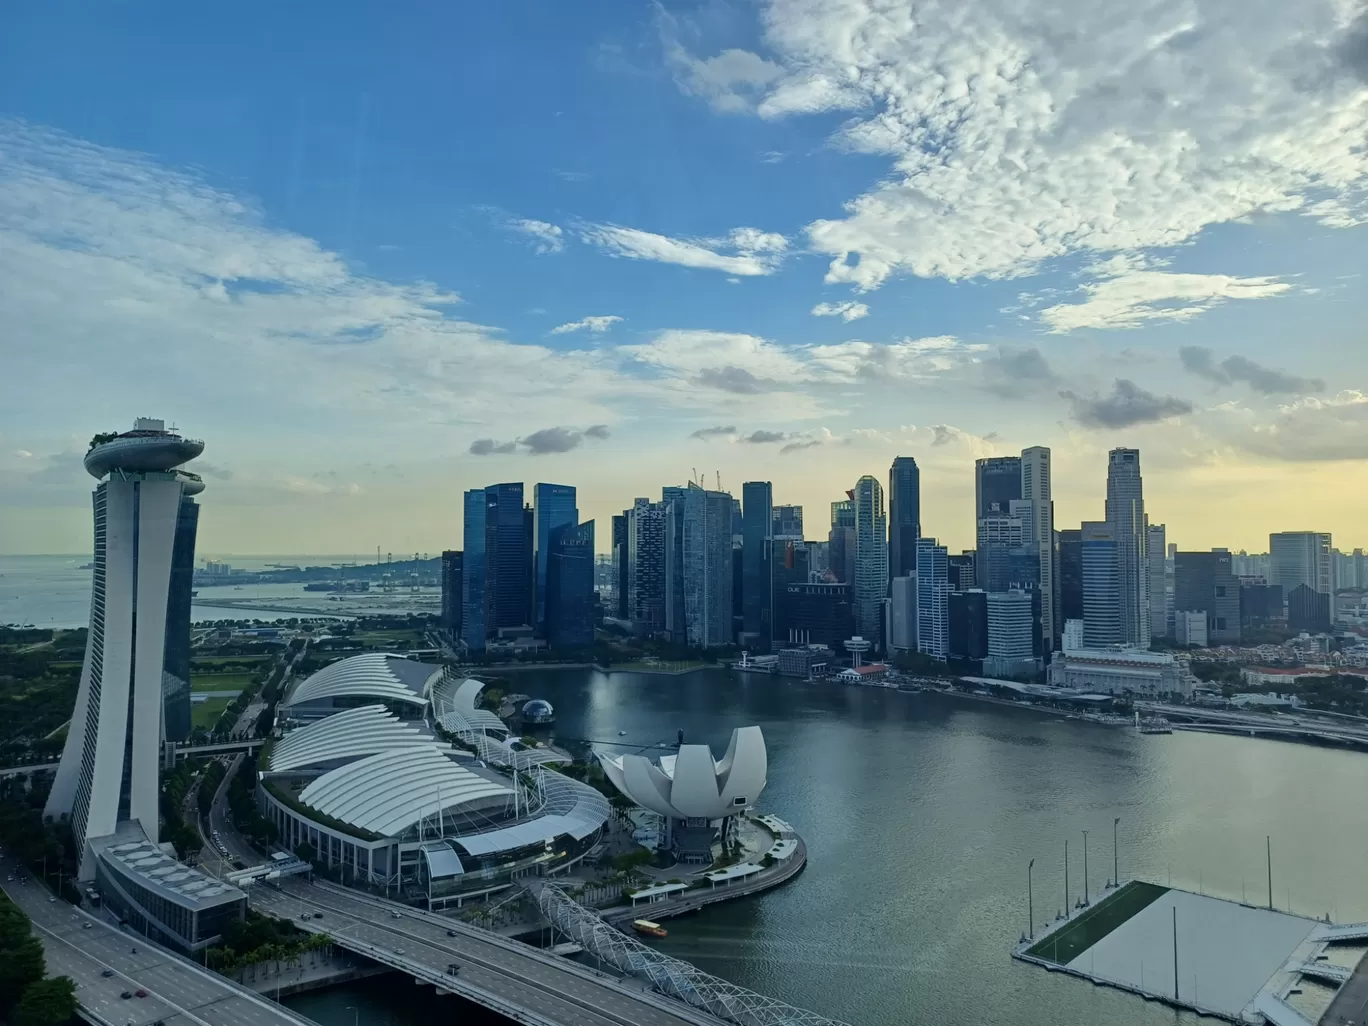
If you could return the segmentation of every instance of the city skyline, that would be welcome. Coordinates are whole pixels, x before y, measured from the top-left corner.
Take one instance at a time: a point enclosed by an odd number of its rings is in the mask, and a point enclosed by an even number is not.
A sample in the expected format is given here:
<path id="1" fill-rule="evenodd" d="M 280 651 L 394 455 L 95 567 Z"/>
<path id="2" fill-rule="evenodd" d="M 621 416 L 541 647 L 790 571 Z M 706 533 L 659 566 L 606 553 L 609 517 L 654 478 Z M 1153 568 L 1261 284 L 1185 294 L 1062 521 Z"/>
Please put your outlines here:
<path id="1" fill-rule="evenodd" d="M 613 0 L 586 13 L 548 7 L 536 34 L 508 9 L 431 11 L 422 32 L 387 33 L 372 13 L 342 5 L 325 39 L 307 10 L 277 12 L 269 38 L 200 10 L 169 20 L 148 10 L 71 25 L 59 10 L 36 10 L 7 59 L 0 128 L 0 319 L 6 326 L 0 412 L 0 548 L 11 553 L 84 552 L 86 511 L 73 497 L 87 438 L 147 409 L 222 439 L 205 471 L 217 498 L 199 537 L 203 552 L 442 551 L 463 491 L 484 480 L 574 481 L 582 518 L 605 522 L 655 479 L 770 480 L 783 501 L 815 509 L 901 454 L 915 457 L 922 479 L 920 521 L 951 549 L 971 547 L 972 460 L 1049 446 L 1058 522 L 1096 521 L 1098 468 L 1118 445 L 1146 452 L 1146 501 L 1185 545 L 1256 549 L 1271 531 L 1310 528 L 1350 539 L 1368 500 L 1368 297 L 1361 120 L 1365 89 L 1352 28 L 1336 0 L 1280 5 L 1253 19 L 1236 0 L 1205 0 L 1197 32 L 1178 13 L 1053 6 L 1029 29 L 997 0 L 969 5 L 961 18 L 884 19 L 858 5 L 846 21 L 821 5 L 635 5 Z M 120 56 L 144 48 L 198 59 L 134 69 Z M 489 61 L 450 59 L 474 37 Z"/>

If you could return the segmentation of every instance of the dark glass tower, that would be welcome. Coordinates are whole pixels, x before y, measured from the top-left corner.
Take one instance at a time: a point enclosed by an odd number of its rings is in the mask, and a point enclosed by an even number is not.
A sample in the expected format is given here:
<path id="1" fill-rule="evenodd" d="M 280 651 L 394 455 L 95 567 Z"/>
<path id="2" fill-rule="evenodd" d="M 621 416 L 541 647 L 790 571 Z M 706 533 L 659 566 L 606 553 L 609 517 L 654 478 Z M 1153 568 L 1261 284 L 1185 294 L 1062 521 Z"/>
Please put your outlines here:
<path id="1" fill-rule="evenodd" d="M 191 727 L 190 674 L 190 625 L 196 541 L 199 505 L 187 496 L 181 499 L 178 510 L 173 544 L 168 594 L 162 682 L 163 716 L 163 740 L 181 742 L 189 739 Z"/>
<path id="2" fill-rule="evenodd" d="M 487 502 L 485 489 L 472 489 L 464 492 L 464 541 L 461 594 L 462 613 L 461 620 L 461 638 L 471 652 L 484 652 L 486 637 L 486 566 Z"/>
<path id="3" fill-rule="evenodd" d="M 463 551 L 446 550 L 441 553 L 441 627 L 453 642 L 461 637 L 461 629 L 463 608 L 462 597 L 462 579 Z"/>
<path id="4" fill-rule="evenodd" d="M 899 456 L 893 461 L 889 475 L 888 499 L 889 505 L 889 579 L 905 576 L 914 576 L 916 572 L 916 543 L 920 535 L 920 499 L 919 470 L 914 458 Z"/>
<path id="5" fill-rule="evenodd" d="M 576 490 L 574 486 L 555 484 L 539 483 L 534 486 L 533 497 L 533 508 L 535 521 L 536 609 L 536 623 L 539 631 L 545 634 L 548 555 L 551 532 L 560 526 L 578 524 L 578 512 L 576 504 Z"/>
<path id="6" fill-rule="evenodd" d="M 551 529 L 548 539 L 546 564 L 545 613 L 546 637 L 550 648 L 589 647 L 594 642 L 594 521 L 581 524 L 564 524 Z"/>
<path id="7" fill-rule="evenodd" d="M 524 508 L 522 482 L 491 485 L 485 488 L 486 622 L 484 626 L 487 635 L 501 628 L 528 624 L 531 611 L 531 563 L 529 517 Z"/>
<path id="8" fill-rule="evenodd" d="M 742 624 L 744 632 L 754 635 L 761 650 L 767 651 L 771 640 L 773 616 L 773 592 L 770 568 L 770 541 L 773 530 L 772 484 L 767 481 L 743 482 L 742 506 L 743 512 Z"/>

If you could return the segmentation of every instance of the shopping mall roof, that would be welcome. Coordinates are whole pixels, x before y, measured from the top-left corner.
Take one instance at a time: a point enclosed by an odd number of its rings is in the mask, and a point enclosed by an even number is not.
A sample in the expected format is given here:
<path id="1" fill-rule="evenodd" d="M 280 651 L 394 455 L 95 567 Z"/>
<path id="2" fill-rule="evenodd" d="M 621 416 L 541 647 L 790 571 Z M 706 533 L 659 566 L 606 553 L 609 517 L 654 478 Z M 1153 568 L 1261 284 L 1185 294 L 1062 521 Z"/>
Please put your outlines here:
<path id="1" fill-rule="evenodd" d="M 310 783 L 299 795 L 299 800 L 319 813 L 382 836 L 396 837 L 425 818 L 493 798 L 513 798 L 512 788 L 479 775 L 453 761 L 432 744 L 382 752 L 332 770 Z"/>
<path id="2" fill-rule="evenodd" d="M 580 841 L 601 828 L 610 817 L 611 808 L 606 798 L 593 787 L 557 773 L 549 772 L 543 775 L 541 783 L 546 802 L 533 819 L 481 833 L 465 834 L 452 839 L 466 852 L 476 856 L 524 847 L 567 834 Z"/>
<path id="3" fill-rule="evenodd" d="M 282 705 L 289 707 L 329 699 L 357 697 L 402 702 L 420 706 L 426 705 L 425 692 L 442 672 L 441 668 L 385 653 L 365 653 L 340 660 L 321 669 L 296 686 Z"/>
<path id="4" fill-rule="evenodd" d="M 140 827 L 132 821 L 123 821 L 115 834 L 91 840 L 91 846 L 97 858 L 103 862 L 109 871 L 130 877 L 139 885 L 179 906 L 195 910 L 213 907 L 229 902 L 245 899 L 245 894 L 236 887 L 222 882 L 197 869 L 190 868 L 177 861 L 148 840 Z"/>
<path id="5" fill-rule="evenodd" d="M 269 768 L 270 772 L 289 772 L 319 764 L 363 757 L 387 751 L 425 745 L 448 751 L 449 745 L 435 741 L 425 728 L 404 721 L 391 713 L 382 705 L 367 705 L 340 712 L 286 734 L 276 742 L 270 753 Z"/>
<path id="6" fill-rule="evenodd" d="M 508 726 L 494 713 L 476 706 L 479 694 L 485 686 L 485 682 L 470 677 L 458 683 L 456 678 L 447 674 L 434 684 L 431 690 L 434 711 L 444 728 L 457 732 L 472 732 L 497 731 L 502 734 L 508 732 Z"/>

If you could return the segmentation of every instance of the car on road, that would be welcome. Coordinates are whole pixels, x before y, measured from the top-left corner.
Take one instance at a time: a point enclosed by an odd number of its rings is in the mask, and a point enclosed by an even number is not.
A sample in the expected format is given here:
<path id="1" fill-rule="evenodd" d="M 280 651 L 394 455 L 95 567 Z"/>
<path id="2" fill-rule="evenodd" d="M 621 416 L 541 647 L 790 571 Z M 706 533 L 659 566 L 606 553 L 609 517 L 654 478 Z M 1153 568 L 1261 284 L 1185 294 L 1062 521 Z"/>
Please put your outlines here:
<path id="1" fill-rule="evenodd" d="M 101 976 L 107 978 L 115 976 L 115 971 L 111 968 L 107 968 L 101 971 Z"/>
<path id="2" fill-rule="evenodd" d="M 124 999 L 131 999 L 133 995 L 131 991 L 125 990 L 121 992 L 120 998 Z"/>
<path id="3" fill-rule="evenodd" d="M 56 901 L 56 897 L 51 895 L 48 899 L 49 903 L 52 903 Z"/>
<path id="4" fill-rule="evenodd" d="M 145 998 L 148 996 L 148 992 L 145 988 L 140 988 L 135 991 L 135 996 L 139 998 Z"/>
<path id="5" fill-rule="evenodd" d="M 459 972 L 459 964 L 452 963 L 447 965 L 446 972 L 451 975 L 457 975 Z"/>
<path id="6" fill-rule="evenodd" d="M 447 929 L 446 933 L 448 937 L 457 937 L 457 932 L 453 929 Z"/>
<path id="7" fill-rule="evenodd" d="M 402 918 L 402 914 L 397 911 L 391 911 L 391 917 L 395 919 Z"/>
<path id="8" fill-rule="evenodd" d="M 87 922 L 82 925 L 82 929 L 91 929 L 93 924 Z"/>

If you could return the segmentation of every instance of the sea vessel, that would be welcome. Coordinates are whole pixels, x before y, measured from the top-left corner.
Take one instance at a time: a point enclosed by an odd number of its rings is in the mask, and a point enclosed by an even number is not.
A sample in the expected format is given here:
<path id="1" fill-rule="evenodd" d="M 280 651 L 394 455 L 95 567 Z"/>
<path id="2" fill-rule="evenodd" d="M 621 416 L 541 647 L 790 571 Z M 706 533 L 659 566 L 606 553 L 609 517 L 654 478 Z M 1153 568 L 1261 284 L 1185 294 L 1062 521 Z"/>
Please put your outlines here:
<path id="1" fill-rule="evenodd" d="M 663 938 L 667 936 L 667 931 L 661 926 L 654 922 L 642 919 L 633 921 L 632 928 L 638 933 L 647 936 L 659 938 Z"/>

